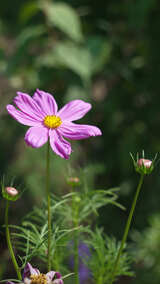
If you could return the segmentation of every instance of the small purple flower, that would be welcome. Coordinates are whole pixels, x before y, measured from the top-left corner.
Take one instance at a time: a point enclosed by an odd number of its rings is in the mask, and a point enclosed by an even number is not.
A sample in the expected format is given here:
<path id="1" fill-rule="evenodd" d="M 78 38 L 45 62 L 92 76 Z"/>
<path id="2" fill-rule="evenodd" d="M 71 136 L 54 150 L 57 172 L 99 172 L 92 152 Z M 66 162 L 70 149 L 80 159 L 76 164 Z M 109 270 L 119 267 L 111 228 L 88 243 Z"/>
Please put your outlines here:
<path id="1" fill-rule="evenodd" d="M 60 273 L 59 272 L 51 271 L 46 274 L 42 274 L 37 268 L 33 268 L 31 264 L 29 263 L 28 262 L 24 269 L 23 278 L 23 282 L 20 283 L 25 284 L 63 284 L 63 281 Z M 12 282 L 8 282 L 5 284 L 17 284 L 13 282 Z"/>
<path id="2" fill-rule="evenodd" d="M 22 124 L 26 125 L 30 127 L 26 133 L 25 138 L 26 144 L 34 148 L 38 148 L 45 144 L 49 139 L 52 150 L 58 155 L 63 158 L 68 159 L 72 151 L 70 143 L 66 140 L 63 137 L 73 140 L 78 140 L 88 138 L 91 136 L 97 136 L 102 134 L 99 128 L 95 126 L 88 125 L 84 125 L 76 124 L 72 122 L 81 118 L 91 109 L 91 104 L 85 102 L 81 100 L 75 100 L 71 101 L 58 111 L 58 107 L 56 102 L 54 98 L 51 94 L 45 92 L 37 89 L 32 97 L 25 93 L 17 92 L 17 96 L 14 98 L 14 102 L 17 108 L 12 105 L 7 105 L 7 109 L 10 115 Z"/>
<path id="3" fill-rule="evenodd" d="M 79 259 L 79 276 L 80 284 L 84 284 L 89 282 L 88 281 L 91 277 L 91 273 L 86 264 L 87 260 L 91 257 L 90 249 L 89 248 L 85 243 L 81 242 L 80 243 L 78 247 Z M 72 270 L 74 267 L 74 259 L 73 254 L 70 259 L 70 263 Z M 72 246 L 74 245 L 72 244 L 71 244 Z"/>

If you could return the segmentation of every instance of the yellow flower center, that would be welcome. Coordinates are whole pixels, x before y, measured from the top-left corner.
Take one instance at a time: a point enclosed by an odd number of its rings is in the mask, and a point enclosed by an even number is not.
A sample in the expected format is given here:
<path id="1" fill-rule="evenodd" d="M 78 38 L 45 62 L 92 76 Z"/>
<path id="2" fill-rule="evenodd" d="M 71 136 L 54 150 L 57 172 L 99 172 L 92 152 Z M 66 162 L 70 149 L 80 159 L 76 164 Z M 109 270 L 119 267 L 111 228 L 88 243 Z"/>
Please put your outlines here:
<path id="1" fill-rule="evenodd" d="M 30 275 L 31 283 L 32 284 L 47 284 L 47 279 L 45 274 L 40 274 L 38 275 Z"/>
<path id="2" fill-rule="evenodd" d="M 53 115 L 48 115 L 44 118 L 44 122 L 43 120 L 45 126 L 49 128 L 55 128 L 59 127 L 62 123 L 62 121 L 60 117 Z"/>

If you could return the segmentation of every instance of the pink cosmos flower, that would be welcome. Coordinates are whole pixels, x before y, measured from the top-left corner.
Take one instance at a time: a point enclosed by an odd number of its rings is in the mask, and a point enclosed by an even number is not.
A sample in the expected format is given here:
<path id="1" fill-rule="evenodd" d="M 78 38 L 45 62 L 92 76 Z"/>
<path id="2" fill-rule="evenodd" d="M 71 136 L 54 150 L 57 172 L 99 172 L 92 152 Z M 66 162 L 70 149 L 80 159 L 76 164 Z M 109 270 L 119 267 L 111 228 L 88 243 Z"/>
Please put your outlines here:
<path id="1" fill-rule="evenodd" d="M 87 138 L 91 136 L 97 136 L 102 134 L 99 128 L 95 126 L 88 125 L 84 125 L 76 124 L 72 122 L 81 118 L 91 109 L 91 104 L 85 102 L 81 100 L 75 100 L 71 101 L 58 111 L 58 107 L 56 102 L 54 98 L 51 94 L 45 92 L 37 89 L 32 97 L 25 93 L 17 92 L 17 96 L 14 98 L 14 102 L 17 108 L 12 105 L 7 105 L 7 109 L 10 115 L 14 118 L 19 122 L 24 125 L 30 126 L 25 136 L 25 140 L 28 145 L 34 148 L 38 148 L 45 144 L 49 138 L 51 148 L 55 153 L 63 158 L 68 159 L 72 151 L 70 143 L 62 137 L 64 137 L 73 140 L 78 140 Z"/>
<path id="2" fill-rule="evenodd" d="M 20 284 L 55 284 L 63 284 L 63 282 L 61 274 L 59 272 L 51 271 L 46 274 L 42 274 L 37 268 L 33 268 L 31 264 L 29 263 L 27 263 L 24 269 L 23 278 L 23 282 L 20 282 Z M 5 284 L 16 284 L 13 282 L 8 282 Z"/>

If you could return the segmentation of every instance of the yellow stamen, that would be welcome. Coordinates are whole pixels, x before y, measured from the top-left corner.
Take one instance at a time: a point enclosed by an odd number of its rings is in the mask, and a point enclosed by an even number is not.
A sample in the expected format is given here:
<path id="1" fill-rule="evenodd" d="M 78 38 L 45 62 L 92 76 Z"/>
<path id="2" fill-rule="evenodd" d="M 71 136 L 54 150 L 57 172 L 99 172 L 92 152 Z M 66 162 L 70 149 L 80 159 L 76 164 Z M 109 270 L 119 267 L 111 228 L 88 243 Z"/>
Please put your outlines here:
<path id="1" fill-rule="evenodd" d="M 47 284 L 47 279 L 45 274 L 33 275 L 35 274 L 31 275 L 30 274 L 31 283 L 29 284 Z"/>
<path id="2" fill-rule="evenodd" d="M 48 115 L 44 118 L 44 122 L 43 120 L 45 126 L 49 128 L 55 128 L 59 127 L 62 123 L 62 121 L 60 117 L 53 115 Z"/>

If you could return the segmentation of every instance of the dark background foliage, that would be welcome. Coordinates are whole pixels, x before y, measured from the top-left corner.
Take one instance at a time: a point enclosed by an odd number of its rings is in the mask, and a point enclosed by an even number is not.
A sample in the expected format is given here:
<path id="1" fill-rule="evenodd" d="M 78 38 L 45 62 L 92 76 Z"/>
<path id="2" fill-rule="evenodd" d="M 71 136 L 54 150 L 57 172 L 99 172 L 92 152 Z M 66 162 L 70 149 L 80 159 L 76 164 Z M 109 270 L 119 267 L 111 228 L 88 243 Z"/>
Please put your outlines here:
<path id="1" fill-rule="evenodd" d="M 6 114 L 5 105 L 12 102 L 17 90 L 32 94 L 37 87 L 53 94 L 60 106 L 71 99 L 80 98 L 91 102 L 93 107 L 91 112 L 83 119 L 83 123 L 87 123 L 99 126 L 102 130 L 104 136 L 73 143 L 74 152 L 69 162 L 64 161 L 57 157 L 53 156 L 53 186 L 55 191 L 61 194 L 67 191 L 65 179 L 70 168 L 76 168 L 77 175 L 80 168 L 86 168 L 86 178 L 91 186 L 98 188 L 107 188 L 111 186 L 120 186 L 120 202 L 128 209 L 124 212 L 117 208 L 109 207 L 100 210 L 99 224 L 103 226 L 108 235 L 115 235 L 121 239 L 129 208 L 139 178 L 134 171 L 129 152 L 135 153 L 140 152 L 144 149 L 147 158 L 152 158 L 160 147 L 160 136 L 159 132 L 160 120 L 159 108 L 160 100 L 159 92 L 160 56 L 160 38 L 159 34 L 160 20 L 160 2 L 155 0 L 120 0 L 97 1 L 91 0 L 65 0 L 63 5 L 61 1 L 13 1 L 6 0 L 0 2 L 0 113 L 1 117 L 0 130 L 0 166 L 1 176 L 16 176 L 17 182 L 25 187 L 25 203 L 23 199 L 13 206 L 10 223 L 15 223 L 27 213 L 35 202 L 39 204 L 43 193 L 44 167 L 43 163 L 45 147 L 41 149 L 29 149 L 25 146 L 23 138 L 26 128 L 19 124 Z M 152 175 L 146 178 L 137 206 L 133 224 L 134 230 L 143 231 L 147 226 L 152 226 L 152 222 L 148 223 L 149 216 L 158 214 L 160 201 L 159 188 L 160 182 L 158 166 Z M 147 266 L 141 258 L 133 269 L 137 269 L 138 277 L 128 280 L 128 283 L 159 283 L 159 274 L 152 270 L 154 262 L 149 260 Z M 6 275 L 8 257 L 5 247 L 4 228 L 0 228 L 1 245 L 0 276 Z M 130 240 L 135 243 L 134 251 L 142 244 L 130 232 Z M 155 256 L 153 250 L 152 257 L 156 263 L 160 258 L 160 254 Z M 55 13 L 58 3 L 61 7 L 60 14 Z M 68 18 L 66 13 L 67 6 L 71 14 Z M 157 250 L 160 245 L 160 239 L 156 244 Z M 1 199 L 1 213 L 4 205 Z M 0 216 L 3 225 L 3 212 Z M 150 275 L 152 282 L 146 275 Z"/>

